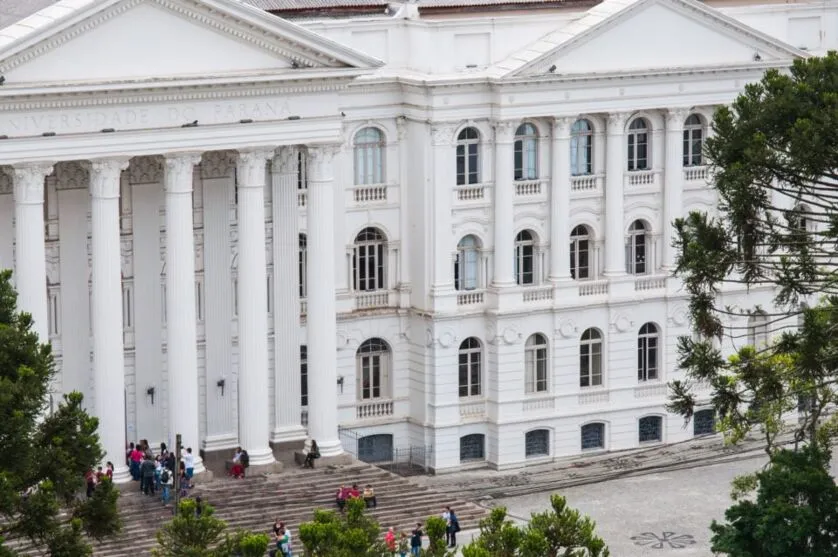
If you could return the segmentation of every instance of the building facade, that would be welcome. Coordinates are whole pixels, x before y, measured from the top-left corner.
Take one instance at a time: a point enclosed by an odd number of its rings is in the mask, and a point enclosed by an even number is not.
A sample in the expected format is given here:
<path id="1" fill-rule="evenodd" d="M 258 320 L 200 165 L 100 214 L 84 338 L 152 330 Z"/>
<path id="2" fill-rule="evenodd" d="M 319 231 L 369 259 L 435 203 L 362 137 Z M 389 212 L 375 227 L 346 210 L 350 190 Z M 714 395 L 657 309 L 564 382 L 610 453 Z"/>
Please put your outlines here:
<path id="1" fill-rule="evenodd" d="M 176 432 L 205 455 L 243 445 L 255 465 L 272 463 L 276 446 L 315 437 L 325 457 L 348 450 L 367 460 L 390 459 L 403 449 L 422 448 L 424 464 L 440 472 L 479 466 L 507 468 L 579 454 L 682 441 L 712 431 L 713 413 L 700 412 L 690 424 L 666 412 L 666 382 L 678 378 L 676 338 L 690 334 L 686 298 L 673 272 L 672 220 L 692 210 L 712 210 L 716 203 L 702 149 L 715 106 L 726 104 L 765 71 L 838 45 L 838 2 L 703 4 L 694 0 L 615 0 L 562 7 L 560 2 L 489 2 L 421 0 L 405 4 L 247 0 L 60 0 L 33 14 L 7 15 L 0 42 L 0 268 L 13 268 L 21 308 L 32 313 L 38 333 L 52 342 L 58 369 L 52 400 L 78 389 L 97 416 L 107 456 L 118 465 L 127 440 L 172 441 Z M 741 308 L 770 304 L 771 290 L 723 291 L 724 302 Z M 743 334 L 726 341 L 726 349 L 765 337 L 765 318 L 758 314 L 740 323 Z"/>

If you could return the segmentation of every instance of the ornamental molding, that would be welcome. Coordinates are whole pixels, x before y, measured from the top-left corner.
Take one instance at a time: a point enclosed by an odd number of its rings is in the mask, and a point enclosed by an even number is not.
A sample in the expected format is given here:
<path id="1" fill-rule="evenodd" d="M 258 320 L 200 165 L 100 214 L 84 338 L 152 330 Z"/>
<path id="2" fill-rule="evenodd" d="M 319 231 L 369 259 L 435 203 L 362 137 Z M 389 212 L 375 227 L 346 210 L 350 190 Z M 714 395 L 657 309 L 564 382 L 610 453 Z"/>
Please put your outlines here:
<path id="1" fill-rule="evenodd" d="M 618 314 L 614 316 L 611 325 L 612 331 L 619 332 L 626 332 L 632 327 L 634 323 L 629 318 L 629 317 L 623 314 Z"/>
<path id="2" fill-rule="evenodd" d="M 53 165 L 49 163 L 23 163 L 25 164 L 13 166 L 13 180 L 15 201 L 19 203 L 28 204 L 44 204 L 45 177 L 53 172 Z"/>
<path id="3" fill-rule="evenodd" d="M 279 37 L 275 34 L 259 28 L 232 15 L 212 8 L 194 0 L 127 0 L 104 10 L 68 28 L 63 30 L 8 58 L 0 66 L 0 73 L 4 73 L 37 57 L 57 48 L 108 21 L 127 12 L 145 1 L 150 1 L 183 18 L 217 31 L 234 40 L 257 47 L 278 57 L 289 60 L 307 68 L 328 67 L 336 68 L 347 67 L 344 63 L 319 51 L 296 42 L 286 37 Z"/>
<path id="4" fill-rule="evenodd" d="M 129 167 L 129 159 L 103 159 L 93 161 L 89 163 L 90 183 L 90 190 L 93 198 L 106 199 L 118 198 L 120 193 L 121 181 L 121 173 Z"/>
<path id="5" fill-rule="evenodd" d="M 46 265 L 47 285 L 56 285 L 60 283 L 60 247 L 58 242 L 47 242 L 45 247 L 46 253 Z"/>
<path id="6" fill-rule="evenodd" d="M 450 146 L 454 144 L 454 132 L 458 125 L 454 123 L 432 123 L 431 128 L 432 144 L 435 146 Z"/>
<path id="7" fill-rule="evenodd" d="M 54 173 L 56 180 L 56 190 L 87 189 L 90 185 L 90 181 L 89 164 L 83 161 L 69 161 L 56 163 Z"/>
<path id="8" fill-rule="evenodd" d="M 691 110 L 688 108 L 670 108 L 665 112 L 666 130 L 673 132 L 683 132 L 683 127 L 687 117 L 691 114 Z"/>
<path id="9" fill-rule="evenodd" d="M 578 328 L 574 321 L 570 320 L 566 320 L 561 322 L 556 330 L 563 338 L 568 338 L 575 337 L 578 332 Z"/>
<path id="10" fill-rule="evenodd" d="M 120 242 L 121 262 L 121 268 L 122 278 L 124 279 L 133 277 L 133 242 L 131 238 L 123 237 Z"/>
<path id="11" fill-rule="evenodd" d="M 679 305 L 674 307 L 668 318 L 669 323 L 678 327 L 683 327 L 688 323 L 689 319 L 689 314 L 687 306 Z"/>
<path id="12" fill-rule="evenodd" d="M 236 162 L 237 152 L 230 150 L 225 150 L 221 151 L 213 151 L 203 153 L 200 164 L 201 175 L 202 179 L 218 179 L 231 177 L 236 166 Z"/>
<path id="13" fill-rule="evenodd" d="M 518 125 L 518 121 L 497 121 L 493 123 L 495 143 L 510 144 L 514 141 L 515 135 Z"/>
<path id="14" fill-rule="evenodd" d="M 144 184 L 152 184 L 161 182 L 164 174 L 163 165 L 163 156 L 142 156 L 132 158 L 130 164 L 128 171 L 129 183 L 133 185 Z"/>
<path id="15" fill-rule="evenodd" d="M 249 188 L 263 188 L 266 184 L 266 171 L 267 165 L 274 155 L 275 149 L 255 149 L 246 151 L 239 152 L 236 167 L 238 178 L 237 184 L 240 189 Z"/>
<path id="16" fill-rule="evenodd" d="M 296 177 L 299 167 L 299 160 L 300 148 L 296 146 L 288 146 L 286 147 L 281 147 L 272 161 L 272 172 L 284 175 L 288 175 Z"/>
<path id="17" fill-rule="evenodd" d="M 166 193 L 191 193 L 193 190 L 193 179 L 197 164 L 201 162 L 201 154 L 192 153 L 167 156 L 164 159 L 165 173 L 165 182 L 164 186 Z"/>

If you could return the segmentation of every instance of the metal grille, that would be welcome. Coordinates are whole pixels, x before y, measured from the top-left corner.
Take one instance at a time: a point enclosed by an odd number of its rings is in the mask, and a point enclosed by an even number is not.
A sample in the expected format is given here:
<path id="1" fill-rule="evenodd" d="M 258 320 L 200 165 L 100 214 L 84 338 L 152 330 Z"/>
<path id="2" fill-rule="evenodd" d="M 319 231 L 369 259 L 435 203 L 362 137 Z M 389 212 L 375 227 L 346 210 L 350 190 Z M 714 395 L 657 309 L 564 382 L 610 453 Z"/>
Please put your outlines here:
<path id="1" fill-rule="evenodd" d="M 371 463 L 388 462 L 393 460 L 393 435 L 389 434 L 378 434 L 358 438 L 357 444 L 358 448 L 358 459 L 364 462 Z"/>
<path id="2" fill-rule="evenodd" d="M 460 438 L 460 458 L 461 462 L 464 461 L 485 460 L 485 436 L 482 434 L 471 434 Z"/>
<path id="3" fill-rule="evenodd" d="M 534 430 L 526 433 L 525 440 L 525 457 L 549 456 L 550 450 L 550 434 L 549 430 Z"/>
<path id="4" fill-rule="evenodd" d="M 708 409 L 696 412 L 693 417 L 694 432 L 694 436 L 697 436 L 711 434 L 715 432 L 715 419 L 714 410 Z"/>
<path id="5" fill-rule="evenodd" d="M 639 443 L 660 441 L 662 440 L 662 419 L 658 416 L 647 416 L 639 420 Z"/>
<path id="6" fill-rule="evenodd" d="M 601 423 L 593 423 L 582 426 L 581 431 L 581 450 L 604 449 L 604 434 L 605 426 Z"/>
<path id="7" fill-rule="evenodd" d="M 372 464 L 378 467 L 403 476 L 420 474 L 431 473 L 433 465 L 433 445 L 410 445 L 402 447 L 394 446 L 396 440 L 392 434 L 377 434 L 365 436 L 351 429 L 339 428 L 339 435 L 344 450 L 359 460 Z"/>

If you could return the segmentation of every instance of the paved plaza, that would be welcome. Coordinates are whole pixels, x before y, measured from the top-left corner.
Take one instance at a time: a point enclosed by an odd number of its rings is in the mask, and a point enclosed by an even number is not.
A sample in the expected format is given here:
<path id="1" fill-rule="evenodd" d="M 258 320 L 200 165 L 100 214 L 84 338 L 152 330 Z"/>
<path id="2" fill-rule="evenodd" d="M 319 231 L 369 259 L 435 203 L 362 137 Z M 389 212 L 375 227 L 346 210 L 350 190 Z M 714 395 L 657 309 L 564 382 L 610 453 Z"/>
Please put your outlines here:
<path id="1" fill-rule="evenodd" d="M 732 503 L 729 496 L 731 482 L 736 476 L 756 471 L 767 462 L 763 452 L 749 450 L 720 463 L 680 468 L 673 462 L 663 462 L 658 470 L 639 470 L 623 477 L 539 492 L 484 500 L 485 505 L 506 506 L 513 518 L 523 521 L 533 512 L 543 511 L 549 507 L 551 493 L 559 493 L 567 497 L 570 505 L 593 518 L 597 524 L 597 531 L 607 542 L 613 557 L 666 557 L 713 557 L 710 547 L 710 524 L 713 519 L 722 520 L 726 509 Z M 467 543 L 476 532 L 463 532 L 459 543 Z M 838 458 L 834 458 L 832 464 L 833 471 L 838 470 Z"/>

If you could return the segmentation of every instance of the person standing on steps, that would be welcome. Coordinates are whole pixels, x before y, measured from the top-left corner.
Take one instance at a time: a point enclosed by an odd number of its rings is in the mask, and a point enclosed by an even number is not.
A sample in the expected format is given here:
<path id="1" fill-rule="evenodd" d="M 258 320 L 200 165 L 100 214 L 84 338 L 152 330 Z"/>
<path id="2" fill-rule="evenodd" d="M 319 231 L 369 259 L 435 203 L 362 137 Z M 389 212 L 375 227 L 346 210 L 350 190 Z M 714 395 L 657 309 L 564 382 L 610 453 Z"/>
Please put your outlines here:
<path id="1" fill-rule="evenodd" d="M 410 541 L 411 551 L 411 555 L 414 557 L 420 557 L 421 553 L 423 532 L 422 529 L 422 523 L 417 522 L 415 529 L 412 532 Z"/>
<path id="2" fill-rule="evenodd" d="M 191 481 L 194 474 L 194 456 L 192 453 L 192 448 L 188 447 L 184 456 L 183 455 L 183 460 L 185 467 L 185 475 L 188 483 L 187 487 L 192 488 L 192 483 Z"/>
<path id="3" fill-rule="evenodd" d="M 394 532 L 394 527 L 390 526 L 384 538 L 387 551 L 391 553 L 395 553 L 397 548 L 395 530 Z"/>
<path id="4" fill-rule="evenodd" d="M 449 507 L 444 507 L 441 517 L 445 522 L 446 526 L 445 537 L 445 542 L 447 546 L 450 546 L 450 516 Z"/>
<path id="5" fill-rule="evenodd" d="M 449 548 L 453 548 L 457 546 L 456 537 L 456 533 L 460 531 L 459 521 L 453 509 L 446 507 L 449 514 L 448 528 L 449 534 Z"/>
<path id="6" fill-rule="evenodd" d="M 169 501 L 170 492 L 173 485 L 173 475 L 168 468 L 164 468 L 161 472 L 162 501 L 164 505 L 168 505 Z"/>

